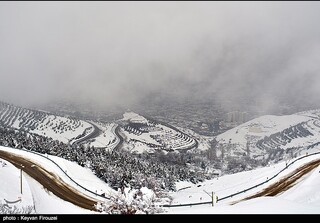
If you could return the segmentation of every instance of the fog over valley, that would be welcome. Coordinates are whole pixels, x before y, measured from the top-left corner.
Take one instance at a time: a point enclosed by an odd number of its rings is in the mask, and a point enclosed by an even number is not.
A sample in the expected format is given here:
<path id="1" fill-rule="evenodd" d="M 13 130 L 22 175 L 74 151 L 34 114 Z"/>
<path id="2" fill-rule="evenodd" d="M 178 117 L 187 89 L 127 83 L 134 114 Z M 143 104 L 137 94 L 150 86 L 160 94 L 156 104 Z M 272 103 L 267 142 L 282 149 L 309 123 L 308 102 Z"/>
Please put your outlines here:
<path id="1" fill-rule="evenodd" d="M 320 27 L 320 2 L 250 1 L 233 2 L 223 1 L 55 1 L 2 1 L 0 7 L 0 213 L 5 215 L 3 220 L 51 220 L 62 219 L 64 214 L 111 214 L 267 214 L 320 214 Z M 26 214 L 42 214 L 30 217 Z"/>
<path id="2" fill-rule="evenodd" d="M 320 3 L 315 2 L 81 2 L 0 2 L 0 100 L 22 105 L 33 106 L 63 100 L 79 103 L 89 103 L 102 108 L 108 108 L 116 106 L 129 107 L 139 107 L 149 101 L 163 100 L 184 101 L 217 101 L 226 107 L 243 107 L 243 102 L 247 103 L 245 107 L 254 106 L 267 112 L 272 112 L 280 106 L 288 105 L 292 106 L 319 107 L 320 79 L 319 71 L 320 31 L 316 23 L 320 18 Z"/>

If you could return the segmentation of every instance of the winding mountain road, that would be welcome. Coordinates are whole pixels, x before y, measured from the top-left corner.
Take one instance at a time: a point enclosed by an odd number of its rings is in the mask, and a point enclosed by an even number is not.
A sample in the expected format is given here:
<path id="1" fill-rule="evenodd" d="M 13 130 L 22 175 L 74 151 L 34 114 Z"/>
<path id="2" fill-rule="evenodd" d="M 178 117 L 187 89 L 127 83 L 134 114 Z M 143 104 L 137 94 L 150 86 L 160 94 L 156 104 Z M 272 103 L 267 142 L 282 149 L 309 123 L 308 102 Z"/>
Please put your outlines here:
<path id="1" fill-rule="evenodd" d="M 79 144 L 82 142 L 83 142 L 90 139 L 98 137 L 101 133 L 102 131 L 97 127 L 99 126 L 97 126 L 91 122 L 87 121 L 89 123 L 93 126 L 93 131 L 87 135 L 79 139 L 72 143 L 72 145 Z"/>
<path id="2" fill-rule="evenodd" d="M 245 198 L 238 201 L 233 202 L 232 204 L 235 204 L 241 201 L 247 200 L 263 196 L 275 196 L 289 189 L 295 185 L 301 177 L 308 173 L 320 165 L 320 159 L 318 159 L 307 163 L 296 169 L 282 178 L 276 182 L 270 185 L 266 188 L 259 192 L 255 194 Z"/>
<path id="3" fill-rule="evenodd" d="M 64 200 L 72 203 L 80 207 L 90 210 L 94 211 L 98 211 L 94 206 L 100 201 L 81 192 L 75 188 L 65 182 L 58 176 L 54 173 L 47 170 L 43 167 L 33 161 L 18 155 L 5 151 L 0 151 L 0 158 L 4 159 L 11 163 L 20 169 L 23 165 L 23 171 L 29 175 L 36 180 L 46 188 L 57 196 Z M 309 173 L 320 165 L 320 159 L 316 159 L 305 164 L 295 169 L 295 170 L 281 178 L 277 181 L 271 184 L 260 192 L 231 203 L 232 205 L 242 201 L 252 199 L 257 197 L 266 196 L 275 196 L 289 189 L 299 182 L 300 178 Z"/>
<path id="4" fill-rule="evenodd" d="M 11 163 L 18 168 L 22 170 L 41 184 L 47 189 L 57 196 L 64 200 L 72 203 L 80 207 L 90 210 L 95 211 L 99 211 L 95 207 L 98 201 L 98 200 L 82 193 L 75 188 L 71 186 L 65 182 L 58 176 L 54 173 L 47 170 L 43 167 L 32 161 L 21 156 L 8 152 L 0 150 L 0 158 L 4 159 Z"/>

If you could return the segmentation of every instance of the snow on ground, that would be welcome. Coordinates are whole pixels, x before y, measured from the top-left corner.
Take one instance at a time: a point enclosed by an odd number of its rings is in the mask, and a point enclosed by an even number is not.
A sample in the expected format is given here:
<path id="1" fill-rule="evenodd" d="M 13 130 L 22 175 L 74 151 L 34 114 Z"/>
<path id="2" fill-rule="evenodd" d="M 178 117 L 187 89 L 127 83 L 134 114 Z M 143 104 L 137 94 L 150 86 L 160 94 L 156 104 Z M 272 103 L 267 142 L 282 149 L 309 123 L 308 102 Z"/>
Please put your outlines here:
<path id="1" fill-rule="evenodd" d="M 90 123 L 80 120 L 75 121 L 71 119 L 59 116 L 52 115 L 48 115 L 43 121 L 43 124 L 38 126 L 35 130 L 30 130 L 30 132 L 34 133 L 48 137 L 51 137 L 52 139 L 61 141 L 65 143 L 67 143 L 72 139 L 80 135 L 84 132 L 86 128 L 93 127 Z M 62 125 L 60 126 L 65 126 L 64 130 L 59 129 L 58 131 L 58 126 Z M 48 123 L 47 125 L 45 124 Z"/>
<path id="2" fill-rule="evenodd" d="M 158 146 L 162 145 L 160 144 L 155 140 L 152 138 L 151 137 L 152 134 L 148 133 L 143 133 L 140 135 L 136 135 L 136 134 L 125 131 L 120 132 L 127 137 L 127 138 L 141 141 L 147 143 L 151 143 L 156 145 L 160 145 Z M 158 131 L 157 132 L 153 132 L 155 135 Z"/>
<path id="3" fill-rule="evenodd" d="M 22 171 L 22 195 L 21 192 L 21 187 L 20 170 L 7 161 L 0 158 L 0 177 L 1 181 L 0 188 L 0 202 L 3 204 L 7 204 L 5 200 L 12 202 L 16 201 L 21 200 L 20 202 L 12 203 L 13 204 L 8 203 L 9 207 L 13 207 L 14 206 L 20 209 L 29 206 L 34 206 L 36 214 L 89 214 L 94 212 L 90 211 L 74 205 L 61 199 L 52 193 L 44 189 L 43 186 L 36 181 L 28 175 Z"/>
<path id="4" fill-rule="evenodd" d="M 94 214 L 97 213 L 83 208 L 82 208 L 71 203 L 63 200 L 58 197 L 51 192 L 47 190 L 39 183 L 28 175 L 26 173 L 26 176 L 27 182 L 30 188 L 30 192 L 32 193 L 32 200 L 34 204 L 35 208 L 35 212 L 38 214 Z"/>
<path id="5" fill-rule="evenodd" d="M 93 142 L 88 143 L 89 146 L 98 147 L 98 148 L 107 147 L 111 147 L 118 144 L 117 143 L 118 141 L 116 136 L 114 132 L 115 127 L 116 129 L 117 124 L 113 123 L 102 123 L 94 122 L 94 123 L 102 132 L 99 136 L 95 137 Z M 112 143 L 113 142 L 115 143 Z"/>
<path id="6" fill-rule="evenodd" d="M 319 189 L 320 183 L 320 168 L 319 166 L 301 179 L 296 185 L 285 192 L 273 197 L 262 197 L 244 201 L 231 205 L 232 201 L 237 201 L 247 196 L 252 195 L 271 184 L 303 164 L 320 158 L 319 154 L 315 155 L 309 156 L 296 162 L 291 165 L 276 177 L 265 184 L 246 192 L 218 202 L 213 208 L 211 204 L 191 206 L 165 208 L 165 213 L 172 214 L 234 214 L 238 213 L 243 214 L 309 214 L 320 214 L 320 193 Z M 172 204 L 182 204 L 206 202 L 210 202 L 213 191 L 220 199 L 224 197 L 251 187 L 269 179 L 287 166 L 285 162 L 289 163 L 294 160 L 288 160 L 271 166 L 224 176 L 223 176 L 194 185 L 190 183 L 182 182 L 177 184 L 178 191 L 171 193 L 173 199 Z M 320 147 L 316 148 L 319 152 Z"/>
<path id="7" fill-rule="evenodd" d="M 313 110 L 309 110 L 296 113 L 298 115 L 306 116 L 311 117 L 318 119 L 320 118 L 320 109 L 315 109 Z"/>
<path id="8" fill-rule="evenodd" d="M 319 206 L 315 206 L 306 204 L 301 204 L 284 199 L 280 197 L 260 197 L 255 199 L 244 201 L 234 205 L 230 206 L 216 204 L 213 208 L 211 204 L 188 207 L 172 208 L 165 214 L 319 214 L 320 212 Z"/>
<path id="9" fill-rule="evenodd" d="M 154 149 L 148 146 L 148 144 L 153 144 L 157 146 L 162 146 L 166 147 L 165 149 L 179 150 L 188 149 L 196 144 L 196 141 L 191 138 L 187 137 L 174 129 L 162 124 L 156 124 L 153 129 L 147 132 L 140 132 L 138 133 L 134 131 L 133 132 L 127 131 L 122 130 L 121 134 L 123 134 L 127 140 L 129 148 L 132 152 L 141 153 L 145 151 L 153 151 Z M 140 115 L 133 112 L 127 112 L 123 114 L 123 121 L 128 121 L 134 123 L 139 123 L 148 124 L 149 122 L 147 119 Z M 200 146 L 202 150 L 205 146 L 202 140 Z M 147 145 L 143 145 L 143 143 L 147 144 Z M 130 142 L 132 140 L 135 142 Z"/>
<path id="10" fill-rule="evenodd" d="M 214 137 L 210 136 L 207 136 L 201 135 L 197 133 L 190 129 L 180 127 L 176 127 L 176 128 L 185 133 L 196 139 L 198 142 L 197 150 L 199 150 L 203 151 L 207 150 L 211 147 L 210 142 L 211 141 L 212 141 Z"/>
<path id="11" fill-rule="evenodd" d="M 55 164 L 44 157 L 26 151 L 0 146 L 0 150 L 6 151 L 23 156 L 35 162 L 44 167 L 49 171 L 55 173 L 67 183 L 82 192 L 90 196 L 103 201 L 106 200 L 99 196 L 95 196 L 90 191 L 99 194 L 105 193 L 108 194 L 114 193 L 114 190 L 110 188 L 107 184 L 94 175 L 89 169 L 81 167 L 77 164 L 55 156 L 44 155 L 56 162 L 62 169 L 62 170 Z M 27 179 L 25 187 L 26 193 L 22 196 L 27 196 L 27 203 L 22 204 L 33 204 L 32 197 L 33 195 L 36 212 L 41 213 L 89 213 L 84 209 L 76 206 L 71 203 L 62 200 L 50 192 L 49 193 L 38 183 L 33 180 L 25 172 L 24 175 Z M 20 178 L 17 179 L 17 173 L 20 177 L 19 169 L 18 171 L 13 165 L 6 165 L 11 166 L 5 174 L 2 170 L 0 173 L 1 179 L 9 179 L 0 185 L 0 198 L 7 198 L 15 201 L 19 195 L 20 197 L 20 186 L 19 182 Z M 32 196 L 30 194 L 28 187 L 31 187 Z M 64 170 L 68 175 L 68 176 L 63 172 Z M 14 185 L 12 187 L 7 185 Z M 9 162 L 5 161 L 5 162 L 10 164 Z M 6 169 L 7 167 L 1 169 Z M 75 182 L 79 184 L 78 186 Z"/>
<path id="12" fill-rule="evenodd" d="M 271 115 L 267 115 L 259 117 L 242 124 L 223 133 L 217 136 L 216 140 L 221 143 L 228 143 L 230 139 L 233 144 L 237 144 L 245 148 L 247 142 L 246 138 L 250 137 L 250 136 L 254 137 L 261 138 L 265 136 L 268 136 L 274 133 L 279 132 L 289 127 L 297 124 L 303 122 L 310 120 L 310 117 L 300 115 L 292 114 L 294 115 L 277 116 Z"/>
<path id="13" fill-rule="evenodd" d="M 123 115 L 123 119 L 120 120 L 122 120 L 129 121 L 137 123 L 147 123 L 148 121 L 147 119 L 140 115 L 133 112 L 125 112 Z"/>
<path id="14" fill-rule="evenodd" d="M 294 147 L 305 147 L 309 145 L 311 145 L 319 141 L 319 138 L 320 134 L 317 134 L 317 135 L 302 137 L 304 138 L 295 138 L 290 141 L 292 142 L 290 142 L 285 145 L 279 148 L 286 149 Z"/>
<path id="15" fill-rule="evenodd" d="M 140 154 L 145 152 L 150 153 L 152 153 L 154 150 L 145 144 L 140 142 L 131 142 L 127 143 L 125 148 L 132 152 L 133 153 Z"/>
<path id="16" fill-rule="evenodd" d="M 81 167 L 77 163 L 69 161 L 65 159 L 55 156 L 48 155 L 49 158 L 57 163 L 64 171 L 69 176 L 76 182 L 80 185 L 98 194 L 100 194 L 104 193 L 108 194 L 113 191 L 113 189 L 100 179 L 96 176 L 94 175 L 90 169 Z M 66 177 L 62 179 L 71 181 L 70 180 L 69 178 L 65 179 Z M 88 195 L 92 195 L 92 193 L 87 193 Z"/>
<path id="17" fill-rule="evenodd" d="M 220 199 L 224 197 L 248 188 L 265 181 L 284 169 L 276 178 L 271 180 L 265 184 L 246 192 L 218 202 L 214 207 L 210 204 L 191 206 L 164 208 L 166 214 L 258 214 L 320 214 L 320 192 L 318 189 L 320 185 L 320 167 L 318 167 L 305 176 L 301 178 L 295 186 L 284 192 L 274 197 L 262 197 L 240 202 L 233 205 L 231 203 L 253 194 L 259 191 L 278 180 L 303 164 L 320 158 L 319 154 L 306 157 L 303 153 L 304 158 L 299 160 L 288 166 L 286 164 L 299 159 L 287 160 L 274 165 L 234 174 L 221 176 L 214 179 L 195 184 L 188 182 L 177 182 L 177 192 L 171 192 L 172 199 L 172 204 L 183 204 L 205 202 L 211 202 L 211 193 L 214 192 Z M 25 206 L 34 204 L 37 213 L 44 214 L 58 214 L 62 213 L 69 214 L 82 214 L 95 213 L 76 206 L 68 202 L 62 200 L 46 190 L 40 184 L 24 173 L 23 178 L 23 195 L 20 194 L 20 171 L 7 161 L 0 160 L 0 179 L 3 179 L 0 185 L 0 198 L 15 200 L 20 196 L 22 197 L 22 202 L 16 204 Z M 70 177 L 83 186 L 93 191 L 110 193 L 114 192 L 108 185 L 99 179 L 88 169 L 82 167 L 74 163 L 55 156 L 47 156 L 56 162 Z M 76 185 L 54 164 L 45 158 L 32 153 L 15 149 L 4 147 L 0 147 L 1 150 L 7 151 L 24 156 L 46 167 L 47 170 L 54 172 L 71 185 L 83 192 L 92 195 L 87 191 Z M 320 145 L 312 149 L 319 152 Z"/>
<path id="18" fill-rule="evenodd" d="M 302 204 L 307 204 L 312 205 L 317 207 L 319 212 L 320 208 L 320 193 L 319 189 L 320 187 L 320 169 L 319 167 L 313 171 L 308 176 L 305 180 L 298 184 L 290 190 L 287 191 L 282 194 L 281 197 L 284 197 L 286 200 L 295 201 Z"/>
<path id="19" fill-rule="evenodd" d="M 7 161 L 2 159 L 0 159 L 0 177 L 1 181 L 0 188 L 0 203 L 5 204 L 6 204 L 5 200 L 12 202 L 14 201 L 21 200 L 21 202 L 19 202 L 15 203 L 16 207 L 20 208 L 25 207 L 30 205 L 32 206 L 33 204 L 32 195 L 30 191 L 29 185 L 26 179 L 26 175 L 13 165 Z M 21 192 L 21 180 L 20 175 L 22 172 L 22 195 Z"/>

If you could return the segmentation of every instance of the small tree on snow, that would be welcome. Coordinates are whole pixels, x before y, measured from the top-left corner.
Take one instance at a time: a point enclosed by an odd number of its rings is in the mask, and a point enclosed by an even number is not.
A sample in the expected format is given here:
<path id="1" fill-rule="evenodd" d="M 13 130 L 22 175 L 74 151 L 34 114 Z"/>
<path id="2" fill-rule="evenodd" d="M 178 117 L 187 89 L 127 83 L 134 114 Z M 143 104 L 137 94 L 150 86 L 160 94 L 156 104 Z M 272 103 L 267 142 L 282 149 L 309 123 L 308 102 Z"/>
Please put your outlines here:
<path id="1" fill-rule="evenodd" d="M 21 207 L 17 207 L 16 205 L 12 206 L 7 205 L 9 204 L 2 203 L 0 200 L 0 213 L 3 214 L 35 214 L 35 210 L 34 206 L 29 205 Z"/>
<path id="2" fill-rule="evenodd" d="M 110 195 L 110 201 L 106 202 L 101 202 L 96 205 L 96 207 L 99 211 L 104 212 L 110 214 L 152 214 L 161 212 L 162 210 L 158 207 L 155 204 L 156 199 L 154 194 L 148 195 L 144 193 L 139 189 L 135 189 L 125 188 L 123 194 L 120 189 L 116 194 Z"/>

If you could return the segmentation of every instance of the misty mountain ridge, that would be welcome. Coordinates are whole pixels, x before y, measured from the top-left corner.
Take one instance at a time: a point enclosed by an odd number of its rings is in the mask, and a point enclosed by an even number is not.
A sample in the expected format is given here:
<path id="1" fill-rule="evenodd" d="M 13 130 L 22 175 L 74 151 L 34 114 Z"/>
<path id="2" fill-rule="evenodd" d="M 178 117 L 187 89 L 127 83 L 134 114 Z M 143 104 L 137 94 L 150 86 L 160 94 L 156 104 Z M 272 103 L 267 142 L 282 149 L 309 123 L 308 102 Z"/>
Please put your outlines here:
<path id="1" fill-rule="evenodd" d="M 288 163 L 296 158 L 319 151 L 320 125 L 320 109 L 279 116 L 275 115 L 265 115 L 248 120 L 246 112 L 230 112 L 226 114 L 225 118 L 216 123 L 222 132 L 213 136 L 202 135 L 198 132 L 186 127 L 180 127 L 147 115 L 142 115 L 130 110 L 125 111 L 121 118 L 106 122 L 99 120 L 84 119 L 62 112 L 61 114 L 25 108 L 6 103 L 0 102 L 0 145 L 45 156 L 51 155 L 73 162 L 89 170 L 112 189 L 119 192 L 125 188 L 134 188 L 138 190 L 147 188 L 155 193 L 155 199 L 171 201 L 170 194 L 177 191 L 179 182 L 187 182 L 193 185 L 201 186 L 203 182 L 225 175 L 257 169 L 283 162 Z M 195 126 L 200 129 L 209 129 L 203 124 Z"/>
<path id="2" fill-rule="evenodd" d="M 77 118 L 69 115 L 59 115 L 37 110 L 28 109 L 0 102 L 1 127 L 30 134 L 35 134 L 71 145 L 77 144 L 87 148 L 91 147 L 102 148 L 111 151 L 117 148 L 136 154 L 148 153 L 153 154 L 160 152 L 164 154 L 182 153 L 189 157 L 198 157 L 201 161 L 190 160 L 189 164 L 202 163 L 203 170 L 216 169 L 223 172 L 234 172 L 248 169 L 285 159 L 290 159 L 305 152 L 317 144 L 320 132 L 319 110 L 313 110 L 282 116 L 266 115 L 255 118 L 241 124 L 232 123 L 236 120 L 224 120 L 217 124 L 228 126 L 237 125 L 232 128 L 225 128 L 222 133 L 215 136 L 202 135 L 186 127 L 174 126 L 168 122 L 160 121 L 148 116 L 140 115 L 129 110 L 123 113 L 123 117 L 112 122 L 107 122 Z"/>

